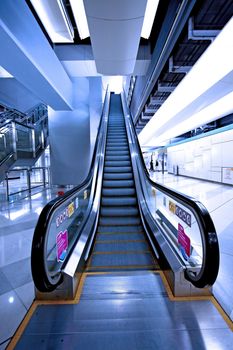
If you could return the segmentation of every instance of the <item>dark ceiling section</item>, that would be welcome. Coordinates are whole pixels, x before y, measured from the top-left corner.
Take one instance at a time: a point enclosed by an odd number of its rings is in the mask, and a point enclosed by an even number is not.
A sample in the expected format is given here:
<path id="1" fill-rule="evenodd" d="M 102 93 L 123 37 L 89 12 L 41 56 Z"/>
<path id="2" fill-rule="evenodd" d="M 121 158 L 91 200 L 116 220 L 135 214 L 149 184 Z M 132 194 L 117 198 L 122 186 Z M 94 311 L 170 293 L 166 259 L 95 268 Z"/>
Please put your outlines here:
<path id="1" fill-rule="evenodd" d="M 77 27 L 75 21 L 71 6 L 69 0 L 62 0 L 67 12 L 72 25 L 74 30 L 74 36 L 73 40 L 75 45 L 79 44 L 86 45 L 90 45 L 91 43 L 90 38 L 88 38 L 81 40 L 79 35 Z"/>
<path id="2" fill-rule="evenodd" d="M 165 18 L 166 11 L 169 5 L 170 0 L 160 0 L 160 2 L 156 12 L 156 14 L 152 28 L 150 37 L 150 41 L 151 51 L 153 52 L 157 40 L 164 20 Z"/>
<path id="3" fill-rule="evenodd" d="M 73 44 L 77 45 L 78 44 L 87 45 L 91 45 L 91 42 L 89 37 L 85 39 L 81 40 L 78 31 L 75 21 L 71 6 L 69 0 L 62 0 L 63 4 L 65 8 L 70 21 L 74 30 L 74 34 L 73 43 L 61 43 L 61 45 L 69 45 Z M 37 21 L 40 27 L 47 39 L 50 45 L 53 47 L 56 45 L 60 45 L 60 43 L 58 43 L 54 44 L 51 40 L 45 28 L 33 6 L 30 1 L 31 0 L 25 0 L 27 4 Z"/>
<path id="4" fill-rule="evenodd" d="M 147 95 L 147 101 L 142 110 L 138 118 L 136 117 L 136 129 L 138 133 L 140 132 L 180 82 L 189 71 L 198 59 L 204 52 L 219 32 L 231 18 L 233 14 L 233 4 L 232 0 L 199 0 L 196 3 L 186 24 L 173 49 L 169 58 L 160 74 L 158 79 L 154 84 L 152 91 L 148 97 Z"/>

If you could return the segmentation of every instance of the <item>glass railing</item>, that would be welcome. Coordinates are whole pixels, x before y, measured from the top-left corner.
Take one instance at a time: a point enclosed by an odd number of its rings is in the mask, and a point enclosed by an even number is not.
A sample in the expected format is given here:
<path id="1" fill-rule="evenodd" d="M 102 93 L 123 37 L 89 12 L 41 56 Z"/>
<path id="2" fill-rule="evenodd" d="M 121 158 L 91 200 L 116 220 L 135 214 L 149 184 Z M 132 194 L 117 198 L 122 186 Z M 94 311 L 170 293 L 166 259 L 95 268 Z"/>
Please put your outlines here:
<path id="1" fill-rule="evenodd" d="M 19 157 L 36 157 L 38 150 L 46 148 L 46 141 L 48 137 L 48 124 L 47 107 L 42 104 L 37 106 L 30 110 L 25 114 L 11 109 L 7 110 L 1 114 L 0 133 L 0 163 L 4 162 L 8 157 L 13 155 L 15 160 Z"/>
<path id="2" fill-rule="evenodd" d="M 27 123 L 30 124 L 35 124 L 42 120 L 44 116 L 47 116 L 48 112 L 47 106 L 43 104 L 39 104 L 26 111 L 25 114 L 27 117 Z"/>
<path id="3" fill-rule="evenodd" d="M 48 114 L 48 110 L 46 105 L 42 104 L 36 104 L 38 105 L 34 106 L 28 110 L 24 113 L 12 108 L 5 106 L 4 110 L 0 115 L 0 124 L 2 124 L 9 121 L 16 121 L 23 124 L 27 125 L 31 125 L 36 123 L 41 120 L 45 117 L 46 118 Z"/>
<path id="4" fill-rule="evenodd" d="M 137 192 L 141 203 L 142 208 L 144 208 L 145 216 L 152 218 L 157 228 L 161 234 L 161 239 L 160 246 L 166 244 L 170 247 L 172 252 L 177 256 L 185 271 L 185 278 L 190 281 L 193 285 L 199 288 L 205 287 L 214 283 L 217 277 L 219 266 L 219 249 L 216 231 L 212 220 L 209 213 L 202 203 L 194 199 L 171 189 L 163 185 L 153 182 L 150 178 L 148 174 L 130 113 L 125 101 L 123 93 L 122 98 L 129 141 L 130 150 L 132 157 Z"/>
<path id="5" fill-rule="evenodd" d="M 105 143 L 107 128 L 107 119 L 109 104 L 109 94 L 107 93 L 105 99 L 102 115 L 96 141 L 89 173 L 86 179 L 81 185 L 76 187 L 64 194 L 61 198 L 57 198 L 47 204 L 42 211 L 35 229 L 32 246 L 31 258 L 32 274 L 35 285 L 40 292 L 49 292 L 54 290 L 63 281 L 63 269 L 69 261 L 69 257 L 76 248 L 76 258 L 80 260 L 88 246 L 88 242 L 91 242 L 94 232 L 93 225 L 97 225 L 98 211 L 101 189 L 103 166 L 103 158 L 105 147 Z"/>
<path id="6" fill-rule="evenodd" d="M 45 268 L 46 266 L 48 276 L 53 280 L 53 277 L 58 275 L 61 270 L 63 264 L 70 252 L 72 251 L 74 244 L 80 235 L 82 225 L 89 203 L 92 183 L 90 182 L 89 184 L 73 194 L 56 209 L 51 215 L 47 229 L 48 236 L 45 248 Z"/>
<path id="7" fill-rule="evenodd" d="M 13 154 L 13 147 L 12 136 L 12 132 L 11 128 L 7 127 L 6 128 L 2 127 L 4 128 L 0 128 L 0 164 L 8 157 Z"/>
<path id="8" fill-rule="evenodd" d="M 190 265 L 199 269 L 203 262 L 203 253 L 201 228 L 198 224 L 195 211 L 187 204 L 162 189 L 157 188 L 149 182 L 146 182 L 146 195 L 148 207 L 153 217 L 159 225 L 165 234 L 166 238 L 172 245 L 181 258 L 185 265 Z"/>
<path id="9" fill-rule="evenodd" d="M 10 170 L 5 173 L 6 189 L 6 197 L 8 201 L 12 203 L 12 202 L 20 200 L 37 193 L 37 189 L 42 187 L 45 188 L 50 182 L 50 172 L 48 167 L 30 167 L 26 168 L 22 167 L 18 167 Z"/>
<path id="10" fill-rule="evenodd" d="M 17 123 L 15 124 L 16 128 L 16 144 L 17 152 L 29 152 L 29 153 L 33 151 L 32 135 L 33 129 L 30 128 L 20 124 Z"/>

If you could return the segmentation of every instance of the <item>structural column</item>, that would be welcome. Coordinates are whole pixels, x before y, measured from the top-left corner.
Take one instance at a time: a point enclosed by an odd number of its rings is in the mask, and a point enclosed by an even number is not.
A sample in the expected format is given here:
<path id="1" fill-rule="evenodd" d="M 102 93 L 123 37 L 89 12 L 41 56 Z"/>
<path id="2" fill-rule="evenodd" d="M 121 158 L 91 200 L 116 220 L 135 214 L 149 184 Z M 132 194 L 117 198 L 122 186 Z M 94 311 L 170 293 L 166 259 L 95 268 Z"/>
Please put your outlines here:
<path id="1" fill-rule="evenodd" d="M 83 78 L 75 78 L 73 82 L 73 101 L 74 111 L 55 111 L 50 108 L 48 113 L 49 117 L 49 132 L 51 152 L 51 176 L 52 184 L 57 185 L 78 185 L 85 179 L 88 173 L 90 165 L 90 124 L 89 101 L 89 79 L 81 77 Z"/>

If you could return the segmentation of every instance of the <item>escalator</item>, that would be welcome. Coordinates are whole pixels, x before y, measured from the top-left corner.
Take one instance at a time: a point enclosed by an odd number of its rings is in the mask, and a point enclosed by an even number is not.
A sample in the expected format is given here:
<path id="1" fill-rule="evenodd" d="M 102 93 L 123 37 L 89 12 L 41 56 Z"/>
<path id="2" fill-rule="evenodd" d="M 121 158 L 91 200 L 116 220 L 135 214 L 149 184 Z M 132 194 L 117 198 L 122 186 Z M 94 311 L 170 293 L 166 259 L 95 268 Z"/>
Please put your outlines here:
<path id="1" fill-rule="evenodd" d="M 183 299 L 172 305 L 171 297 L 202 295 L 205 299 L 210 293 L 209 287 L 216 281 L 219 267 L 219 252 L 217 236 L 211 217 L 205 207 L 198 201 L 150 180 L 145 166 L 132 121 L 123 96 L 106 94 L 104 106 L 89 174 L 84 182 L 61 197 L 50 202 L 42 210 L 34 233 L 31 262 L 33 279 L 36 287 L 37 309 L 17 345 L 16 349 L 115 349 L 166 349 L 175 348 L 190 349 L 194 348 L 205 349 L 205 344 L 211 344 L 211 337 L 202 341 L 202 326 L 212 330 L 214 338 L 216 331 L 211 323 L 213 319 L 217 320 L 219 329 L 224 329 L 224 322 L 207 299 L 187 302 Z"/>
<path id="2" fill-rule="evenodd" d="M 95 244 L 86 271 L 101 271 L 132 270 L 149 269 L 154 270 L 159 267 L 153 256 L 153 253 L 145 236 L 144 231 L 140 217 L 133 174 L 130 154 L 120 95 L 112 95 L 110 105 L 104 167 L 99 221 Z"/>
<path id="3" fill-rule="evenodd" d="M 174 295 L 185 295 L 189 293 L 199 293 L 199 289 L 211 286 L 217 278 L 219 266 L 219 251 L 217 235 L 210 214 L 202 204 L 196 200 L 151 180 L 145 166 L 133 123 L 126 105 L 124 95 L 106 94 L 102 115 L 89 174 L 83 183 L 66 193 L 63 197 L 54 199 L 43 208 L 34 232 L 31 261 L 33 279 L 37 289 L 37 298 L 50 297 L 67 299 L 73 298 L 83 272 L 89 273 L 146 270 L 154 270 L 163 269 Z"/>

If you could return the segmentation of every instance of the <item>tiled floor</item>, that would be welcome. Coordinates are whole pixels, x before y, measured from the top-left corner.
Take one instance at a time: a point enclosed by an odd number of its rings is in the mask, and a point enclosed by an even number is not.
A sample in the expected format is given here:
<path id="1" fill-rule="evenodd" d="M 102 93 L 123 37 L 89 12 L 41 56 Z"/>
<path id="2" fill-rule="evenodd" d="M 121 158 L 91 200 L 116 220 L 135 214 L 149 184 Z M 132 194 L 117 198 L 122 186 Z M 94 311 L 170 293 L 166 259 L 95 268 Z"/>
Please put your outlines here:
<path id="1" fill-rule="evenodd" d="M 173 189 L 175 189 L 197 199 L 204 204 L 210 213 L 216 228 L 220 247 L 220 268 L 218 277 L 213 289 L 213 294 L 224 309 L 233 321 L 233 299 L 232 295 L 233 287 L 233 218 L 233 186 L 199 180 L 165 173 L 164 175 L 160 172 L 151 172 L 151 178 Z"/>
<path id="2" fill-rule="evenodd" d="M 1 323 L 0 330 L 0 350 L 5 349 L 6 345 L 26 313 L 32 302 L 34 297 L 34 290 L 31 278 L 30 261 L 31 243 L 35 225 L 39 214 L 46 203 L 51 199 L 55 197 L 59 189 L 46 189 L 33 195 L 30 199 L 28 198 L 9 204 L 4 200 L 4 193 L 5 189 L 0 187 L 1 204 L 0 223 L 0 319 L 5 321 Z M 230 186 L 213 183 L 177 176 L 167 174 L 153 173 L 152 177 L 156 180 L 180 191 L 197 198 L 205 205 L 210 212 L 216 226 L 218 234 L 221 252 L 221 263 L 219 276 L 213 290 L 214 294 L 228 314 L 232 316 L 233 304 L 232 292 L 233 288 L 233 220 L 232 216 L 233 208 L 233 187 Z"/>
<path id="3" fill-rule="evenodd" d="M 22 198 L 11 203 L 6 202 L 6 187 L 4 182 L 0 186 L 0 253 L 0 318 L 1 322 L 0 327 L 0 350 L 5 349 L 8 342 L 24 317 L 34 298 L 34 286 L 32 281 L 30 261 L 31 249 L 31 244 L 35 226 L 39 215 L 45 204 L 57 195 L 59 188 L 56 187 L 43 189 L 43 187 L 36 189 L 31 197 Z M 18 189 L 22 187 L 22 180 L 18 179 L 11 186 L 11 190 Z"/>

